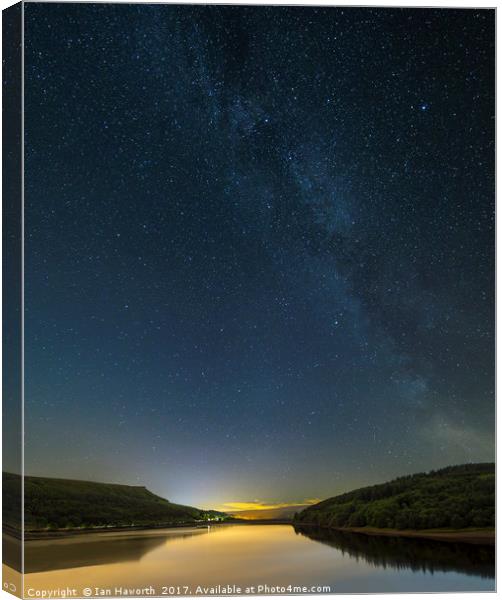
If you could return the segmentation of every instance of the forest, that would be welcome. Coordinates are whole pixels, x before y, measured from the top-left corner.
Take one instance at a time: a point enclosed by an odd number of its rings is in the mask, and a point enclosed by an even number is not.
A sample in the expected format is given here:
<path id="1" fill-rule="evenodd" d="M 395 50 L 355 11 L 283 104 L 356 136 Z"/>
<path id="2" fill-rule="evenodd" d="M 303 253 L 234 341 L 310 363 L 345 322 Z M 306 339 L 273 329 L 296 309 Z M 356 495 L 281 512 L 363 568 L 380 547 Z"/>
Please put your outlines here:
<path id="1" fill-rule="evenodd" d="M 493 528 L 495 524 L 495 465 L 491 463 L 479 463 L 454 466 L 439 470 L 400 477 L 386 483 L 362 488 L 330 498 L 312 506 L 295 515 L 295 522 L 336 528 L 351 527 L 371 527 L 401 529 L 426 529 L 447 528 L 456 529 L 471 528 Z"/>
<path id="2" fill-rule="evenodd" d="M 78 528 L 131 527 L 157 527 L 205 521 L 217 521 L 226 519 L 226 514 L 215 511 L 205 511 L 197 508 L 175 504 L 152 493 L 144 487 L 73 480 L 36 477 L 24 477 L 25 499 L 25 531 L 70 529 Z M 4 503 L 4 523 L 12 529 L 19 529 L 19 499 L 20 479 L 18 475 L 3 473 Z"/>

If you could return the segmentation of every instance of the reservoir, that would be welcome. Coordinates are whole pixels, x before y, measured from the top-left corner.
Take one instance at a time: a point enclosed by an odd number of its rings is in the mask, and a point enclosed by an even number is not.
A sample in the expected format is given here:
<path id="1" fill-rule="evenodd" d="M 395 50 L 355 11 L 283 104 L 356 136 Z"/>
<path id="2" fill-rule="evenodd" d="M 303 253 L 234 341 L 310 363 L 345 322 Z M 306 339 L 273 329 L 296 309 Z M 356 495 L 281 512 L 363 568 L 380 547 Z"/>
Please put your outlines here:
<path id="1" fill-rule="evenodd" d="M 223 595 L 327 593 L 489 591 L 495 588 L 494 546 L 490 546 L 398 537 L 382 537 L 288 525 L 223 524 L 209 527 L 87 534 L 55 539 L 26 542 L 25 563 L 25 594 L 30 597 L 44 597 L 44 591 L 75 589 L 78 597 L 96 597 L 115 594 L 121 589 L 121 595 L 167 596 L 178 595 Z"/>

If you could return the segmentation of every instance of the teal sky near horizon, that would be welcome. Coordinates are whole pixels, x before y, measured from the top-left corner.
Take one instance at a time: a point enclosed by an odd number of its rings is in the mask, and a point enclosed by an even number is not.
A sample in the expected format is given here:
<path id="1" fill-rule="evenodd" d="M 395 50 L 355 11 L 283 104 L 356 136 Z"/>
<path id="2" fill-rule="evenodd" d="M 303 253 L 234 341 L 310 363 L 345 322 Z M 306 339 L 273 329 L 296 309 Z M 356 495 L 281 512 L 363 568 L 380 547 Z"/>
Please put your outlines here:
<path id="1" fill-rule="evenodd" d="M 461 463 L 494 460 L 494 10 L 476 10 L 26 3 L 25 7 L 25 242 L 26 473 L 142 485 L 172 501 L 199 506 L 298 504 L 406 474 Z"/>

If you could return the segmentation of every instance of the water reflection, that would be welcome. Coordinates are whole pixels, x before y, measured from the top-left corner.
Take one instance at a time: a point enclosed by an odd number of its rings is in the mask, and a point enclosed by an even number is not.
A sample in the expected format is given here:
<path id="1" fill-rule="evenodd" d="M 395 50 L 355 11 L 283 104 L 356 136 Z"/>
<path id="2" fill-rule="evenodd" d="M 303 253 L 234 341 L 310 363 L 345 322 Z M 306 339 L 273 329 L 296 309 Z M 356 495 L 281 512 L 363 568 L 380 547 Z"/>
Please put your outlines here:
<path id="1" fill-rule="evenodd" d="M 21 552 L 22 546 L 19 538 L 3 533 L 2 536 L 2 557 L 3 563 L 16 570 L 21 571 Z"/>
<path id="2" fill-rule="evenodd" d="M 157 595 L 162 594 L 163 586 L 177 586 L 184 595 L 197 595 L 196 586 L 236 585 L 255 590 L 248 592 L 259 594 L 258 585 L 277 586 L 328 586 L 333 593 L 359 592 L 490 591 L 494 588 L 493 548 L 400 538 L 372 538 L 360 535 L 310 529 L 294 529 L 292 525 L 217 525 L 209 529 L 162 530 L 90 534 L 67 538 L 31 541 L 26 544 L 26 565 L 25 590 L 46 590 L 70 587 L 77 589 L 79 598 L 86 587 L 113 589 L 118 585 L 136 589 L 154 585 Z M 147 595 L 139 591 L 132 595 Z"/>
<path id="3" fill-rule="evenodd" d="M 158 547 L 167 543 L 207 533 L 207 528 L 200 529 L 139 532 L 135 534 L 130 532 L 88 534 L 59 539 L 30 541 L 25 544 L 25 573 L 43 572 L 58 569 L 67 569 L 91 566 L 140 561 L 144 556 Z"/>
<path id="4" fill-rule="evenodd" d="M 357 560 L 363 560 L 373 566 L 397 569 L 407 569 L 432 573 L 437 572 L 454 572 L 475 575 L 485 578 L 495 578 L 495 546 L 478 545 L 465 543 L 456 543 L 414 538 L 376 536 L 311 527 L 295 526 L 295 532 L 318 542 L 335 548 Z"/>

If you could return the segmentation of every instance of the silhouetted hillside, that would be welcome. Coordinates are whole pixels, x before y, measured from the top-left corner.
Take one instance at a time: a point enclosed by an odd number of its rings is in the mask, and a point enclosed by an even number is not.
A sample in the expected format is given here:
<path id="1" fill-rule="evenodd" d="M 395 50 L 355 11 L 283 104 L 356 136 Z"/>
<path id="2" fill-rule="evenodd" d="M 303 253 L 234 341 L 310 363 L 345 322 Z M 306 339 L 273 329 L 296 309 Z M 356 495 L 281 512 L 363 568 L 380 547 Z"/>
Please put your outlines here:
<path id="1" fill-rule="evenodd" d="M 492 462 L 448 467 L 440 470 L 401 477 L 387 483 L 363 488 L 328 499 L 305 509 L 294 518 L 296 522 L 313 524 L 330 527 L 363 527 L 368 526 L 382 528 L 409 529 L 450 528 L 459 529 L 469 527 L 495 527 L 495 466 Z"/>
<path id="2" fill-rule="evenodd" d="M 197 508 L 174 504 L 152 493 L 144 487 L 61 479 L 34 477 L 25 477 L 24 483 L 25 493 L 25 530 L 74 528 L 79 527 L 150 527 L 216 519 L 223 519 L 226 515 L 213 511 L 204 511 Z M 19 475 L 3 473 L 4 497 L 4 524 L 16 528 L 17 521 L 15 512 L 10 514 L 9 507 L 15 507 L 18 502 Z"/>

